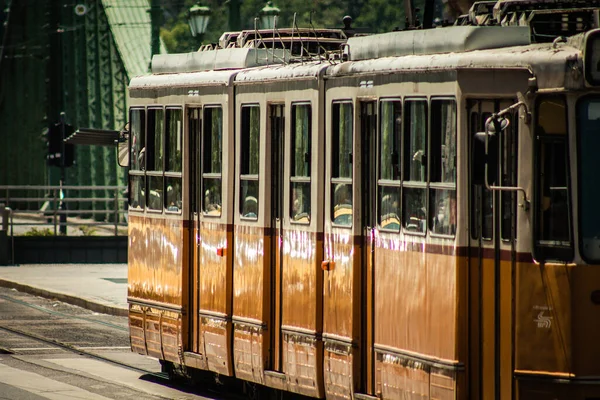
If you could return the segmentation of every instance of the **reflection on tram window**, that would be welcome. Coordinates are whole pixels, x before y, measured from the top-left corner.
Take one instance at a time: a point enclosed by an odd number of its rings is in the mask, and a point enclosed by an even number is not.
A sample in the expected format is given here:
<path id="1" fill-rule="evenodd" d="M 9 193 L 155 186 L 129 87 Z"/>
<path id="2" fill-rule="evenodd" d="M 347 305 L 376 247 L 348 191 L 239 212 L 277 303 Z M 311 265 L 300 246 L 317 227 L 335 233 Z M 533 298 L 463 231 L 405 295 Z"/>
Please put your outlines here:
<path id="1" fill-rule="evenodd" d="M 145 195 L 145 177 L 142 175 L 130 175 L 129 196 L 129 208 L 136 210 L 143 210 L 145 206 L 146 202 Z"/>
<path id="2" fill-rule="evenodd" d="M 333 223 L 341 225 L 348 226 L 352 225 L 353 210 L 352 201 L 352 184 L 341 184 L 333 184 Z"/>
<path id="3" fill-rule="evenodd" d="M 148 184 L 147 185 L 148 189 L 147 204 L 148 209 L 152 210 L 163 211 L 163 175 L 159 176 L 148 176 L 147 179 Z"/>
<path id="4" fill-rule="evenodd" d="M 427 224 L 426 217 L 426 190 L 421 188 L 411 188 L 405 187 L 403 190 L 403 215 L 404 229 L 409 232 L 425 233 Z"/>
<path id="5" fill-rule="evenodd" d="M 241 214 L 243 218 L 257 219 L 258 215 L 258 181 L 245 180 L 241 182 L 240 188 L 241 190 L 240 192 Z"/>
<path id="6" fill-rule="evenodd" d="M 388 186 L 381 186 L 379 191 L 380 195 L 379 214 L 379 223 L 381 228 L 386 230 L 399 231 L 400 227 L 400 187 Z"/>
<path id="7" fill-rule="evenodd" d="M 291 215 L 292 221 L 308 223 L 310 222 L 311 209 L 310 202 L 310 182 L 291 182 L 292 192 L 292 200 Z"/>
<path id="8" fill-rule="evenodd" d="M 180 212 L 182 205 L 181 179 L 180 178 L 165 177 L 166 191 L 166 207 L 167 211 L 174 212 Z"/>
<path id="9" fill-rule="evenodd" d="M 291 198 L 290 217 L 293 222 L 302 223 L 309 223 L 311 216 L 311 183 L 310 179 L 311 175 L 311 108 L 309 104 L 294 104 L 292 107 L 292 164 L 290 180 L 291 194 Z"/>
<path id="10" fill-rule="evenodd" d="M 432 216 L 431 229 L 433 233 L 445 235 L 454 235 L 456 231 L 456 192 L 453 190 L 448 190 L 432 189 L 430 192 L 430 208 L 432 211 Z"/>
<path id="11" fill-rule="evenodd" d="M 204 186 L 203 211 L 205 215 L 216 216 L 220 216 L 222 211 L 221 210 L 221 179 L 212 179 L 204 178 Z"/>

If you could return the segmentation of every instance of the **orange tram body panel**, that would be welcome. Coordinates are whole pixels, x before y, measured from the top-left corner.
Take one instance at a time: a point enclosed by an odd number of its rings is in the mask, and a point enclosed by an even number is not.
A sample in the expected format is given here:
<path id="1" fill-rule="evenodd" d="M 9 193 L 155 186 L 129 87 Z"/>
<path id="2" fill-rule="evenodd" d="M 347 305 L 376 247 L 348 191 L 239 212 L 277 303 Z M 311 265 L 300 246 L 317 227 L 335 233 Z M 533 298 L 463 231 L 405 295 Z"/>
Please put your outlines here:
<path id="1" fill-rule="evenodd" d="M 537 43 L 529 26 L 480 26 L 468 25 L 347 38 L 342 30 L 311 30 L 326 54 L 296 53 L 282 32 L 280 49 L 271 49 L 252 31 L 222 38 L 221 48 L 184 55 L 155 56 L 152 74 L 135 78 L 130 83 L 130 119 L 126 142 L 129 168 L 129 320 L 132 351 L 157 358 L 170 371 L 201 371 L 280 391 L 327 399 L 600 399 L 600 218 L 592 211 L 599 195 L 596 175 L 600 161 L 593 151 L 600 146 L 600 73 L 593 67 L 600 57 L 600 30 L 586 29 L 550 43 Z M 493 18 L 512 18 L 517 0 L 511 0 Z M 583 20 L 600 5 L 580 11 Z"/>

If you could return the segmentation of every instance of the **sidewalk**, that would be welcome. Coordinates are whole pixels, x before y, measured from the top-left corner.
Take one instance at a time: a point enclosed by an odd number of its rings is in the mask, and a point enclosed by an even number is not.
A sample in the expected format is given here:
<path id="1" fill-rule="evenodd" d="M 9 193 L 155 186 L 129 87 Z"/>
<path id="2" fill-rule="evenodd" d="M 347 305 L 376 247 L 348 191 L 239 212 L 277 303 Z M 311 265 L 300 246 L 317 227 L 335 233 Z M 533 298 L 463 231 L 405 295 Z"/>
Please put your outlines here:
<path id="1" fill-rule="evenodd" d="M 47 298 L 51 298 L 101 313 L 120 316 L 127 316 L 127 264 L 28 264 L 15 266 L 0 266 L 0 286 L 14 288 L 20 291 Z"/>

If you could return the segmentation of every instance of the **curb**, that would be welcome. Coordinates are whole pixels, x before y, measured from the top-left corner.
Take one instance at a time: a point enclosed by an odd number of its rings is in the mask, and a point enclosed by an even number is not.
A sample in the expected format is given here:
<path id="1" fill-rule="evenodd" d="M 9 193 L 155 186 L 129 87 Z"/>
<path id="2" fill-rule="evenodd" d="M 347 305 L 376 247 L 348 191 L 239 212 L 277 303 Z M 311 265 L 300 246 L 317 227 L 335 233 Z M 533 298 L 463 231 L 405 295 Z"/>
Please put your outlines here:
<path id="1" fill-rule="evenodd" d="M 44 289 L 15 282 L 10 280 L 0 279 L 0 286 L 13 289 L 30 294 L 50 299 L 54 299 L 66 303 L 90 310 L 96 312 L 115 316 L 128 317 L 128 309 L 115 306 L 111 306 L 95 302 L 64 293 L 54 292 Z"/>

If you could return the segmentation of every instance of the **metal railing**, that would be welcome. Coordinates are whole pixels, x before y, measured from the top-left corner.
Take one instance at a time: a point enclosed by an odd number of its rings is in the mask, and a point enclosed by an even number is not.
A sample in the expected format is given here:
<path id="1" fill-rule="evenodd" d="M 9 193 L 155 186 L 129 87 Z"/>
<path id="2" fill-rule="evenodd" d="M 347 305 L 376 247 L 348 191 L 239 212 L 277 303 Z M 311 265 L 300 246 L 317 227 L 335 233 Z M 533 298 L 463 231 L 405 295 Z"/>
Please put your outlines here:
<path id="1" fill-rule="evenodd" d="M 13 185 L 11 186 L 0 186 L 0 203 L 12 210 L 8 223 L 11 237 L 15 235 L 15 229 L 21 232 L 23 227 L 29 227 L 35 230 L 37 226 L 45 227 L 56 235 L 69 235 L 67 227 L 77 227 L 83 235 L 95 233 L 90 227 L 95 227 L 106 235 L 120 235 L 119 227 L 127 227 L 126 186 L 31 186 Z"/>

